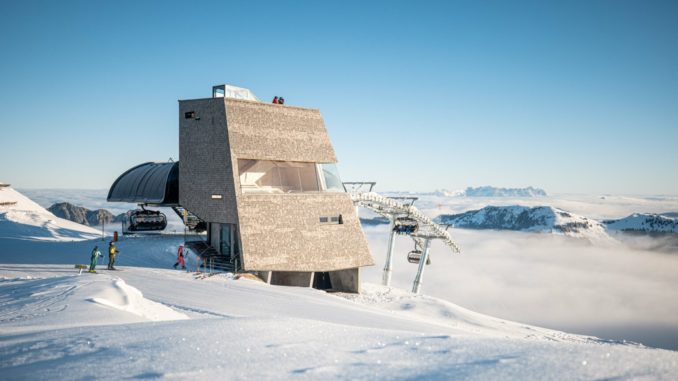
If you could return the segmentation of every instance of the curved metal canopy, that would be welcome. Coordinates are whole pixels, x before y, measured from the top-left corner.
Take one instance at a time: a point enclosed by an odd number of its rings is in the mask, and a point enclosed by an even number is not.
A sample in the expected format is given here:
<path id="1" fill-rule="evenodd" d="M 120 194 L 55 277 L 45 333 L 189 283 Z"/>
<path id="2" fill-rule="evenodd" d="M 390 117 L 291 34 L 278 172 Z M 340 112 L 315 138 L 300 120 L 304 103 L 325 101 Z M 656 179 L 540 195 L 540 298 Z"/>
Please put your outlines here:
<path id="1" fill-rule="evenodd" d="M 134 167 L 124 173 L 114 182 L 109 191 L 107 201 L 112 202 L 120 202 L 141 203 L 161 205 L 178 205 L 179 171 L 179 162 L 171 162 L 163 163 L 147 162 Z"/>

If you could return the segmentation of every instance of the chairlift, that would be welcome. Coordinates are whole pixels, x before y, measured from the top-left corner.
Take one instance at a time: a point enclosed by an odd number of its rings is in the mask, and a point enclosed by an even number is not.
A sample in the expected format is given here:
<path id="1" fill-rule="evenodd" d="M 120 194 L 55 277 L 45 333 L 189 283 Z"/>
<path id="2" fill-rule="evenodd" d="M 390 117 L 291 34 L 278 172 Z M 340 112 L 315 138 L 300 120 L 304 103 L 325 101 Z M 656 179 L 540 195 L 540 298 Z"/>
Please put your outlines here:
<path id="1" fill-rule="evenodd" d="M 395 219 L 395 222 L 393 230 L 396 234 L 403 235 L 410 235 L 414 234 L 418 231 L 419 225 L 417 221 L 413 218 L 409 217 L 400 217 Z"/>
<path id="2" fill-rule="evenodd" d="M 159 211 L 147 210 L 140 204 L 141 209 L 132 210 L 127 212 L 129 222 L 128 231 L 153 231 L 164 230 L 167 226 L 167 219 L 164 213 Z"/>
<path id="3" fill-rule="evenodd" d="M 416 264 L 420 263 L 422 255 L 422 251 L 419 244 L 415 241 L 415 245 L 414 250 L 410 251 L 407 256 L 408 262 L 415 264 Z M 431 263 L 430 254 L 427 258 L 426 265 L 430 265 Z"/>
<path id="4" fill-rule="evenodd" d="M 422 250 L 414 250 L 409 252 L 407 258 L 409 263 L 417 264 L 420 263 L 422 254 Z M 430 265 L 431 263 L 430 255 L 429 255 L 426 262 L 426 265 Z"/>

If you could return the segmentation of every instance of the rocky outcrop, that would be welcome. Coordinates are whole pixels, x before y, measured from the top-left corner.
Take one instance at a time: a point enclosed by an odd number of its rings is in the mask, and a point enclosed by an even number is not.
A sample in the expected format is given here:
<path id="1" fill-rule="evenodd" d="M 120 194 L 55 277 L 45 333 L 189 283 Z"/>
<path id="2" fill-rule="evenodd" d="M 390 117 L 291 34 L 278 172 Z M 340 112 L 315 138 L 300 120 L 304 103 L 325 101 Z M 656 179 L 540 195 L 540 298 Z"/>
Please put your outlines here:
<path id="1" fill-rule="evenodd" d="M 88 226 L 96 226 L 104 224 L 109 224 L 115 222 L 120 222 L 124 217 L 124 213 L 117 216 L 104 209 L 92 210 L 65 202 L 54 204 L 47 209 L 55 215 L 55 216 Z"/>

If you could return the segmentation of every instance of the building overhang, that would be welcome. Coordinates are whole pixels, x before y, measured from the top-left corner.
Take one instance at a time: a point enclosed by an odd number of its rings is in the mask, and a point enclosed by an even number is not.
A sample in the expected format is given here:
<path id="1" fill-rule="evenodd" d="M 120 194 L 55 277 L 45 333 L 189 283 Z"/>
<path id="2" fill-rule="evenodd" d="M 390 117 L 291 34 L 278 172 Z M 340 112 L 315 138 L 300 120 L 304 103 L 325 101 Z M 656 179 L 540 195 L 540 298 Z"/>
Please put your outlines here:
<path id="1" fill-rule="evenodd" d="M 169 206 L 178 205 L 179 199 L 179 162 L 168 162 L 164 163 L 148 162 L 134 167 L 128 170 L 118 177 L 111 187 L 108 194 L 107 201 L 112 202 L 121 202 L 138 203 Z"/>

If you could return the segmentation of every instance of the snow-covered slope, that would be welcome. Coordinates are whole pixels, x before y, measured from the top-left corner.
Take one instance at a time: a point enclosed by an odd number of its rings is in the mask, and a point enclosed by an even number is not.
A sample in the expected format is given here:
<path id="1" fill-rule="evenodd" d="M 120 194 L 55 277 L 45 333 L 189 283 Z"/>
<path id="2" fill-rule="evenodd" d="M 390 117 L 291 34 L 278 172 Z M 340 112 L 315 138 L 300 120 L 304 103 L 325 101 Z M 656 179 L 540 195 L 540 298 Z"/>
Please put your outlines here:
<path id="1" fill-rule="evenodd" d="M 192 274 L 178 271 L 135 268 L 125 268 L 122 272 L 78 275 L 66 266 L 0 266 L 0 306 L 5 313 L 0 315 L 0 374 L 7 379 L 182 379 L 334 379 L 357 380 L 392 379 L 460 379 L 481 380 L 504 379 L 613 379 L 642 378 L 671 380 L 678 371 L 678 353 L 572 335 L 488 317 L 433 298 L 377 286 L 367 286 L 364 295 L 344 298 L 308 288 L 278 287 L 244 279 L 236 280 L 225 275 L 197 280 Z M 124 296 L 137 296 L 126 303 Z"/>
<path id="2" fill-rule="evenodd" d="M 478 210 L 474 210 L 459 214 L 447 215 L 441 215 L 436 218 L 438 222 L 451 225 L 457 228 L 484 229 L 507 230 L 562 234 L 575 237 L 586 238 L 601 238 L 607 235 L 602 223 L 549 206 L 540 206 L 532 207 L 513 205 L 511 206 L 488 206 Z"/>
<path id="3" fill-rule="evenodd" d="M 83 240 L 96 238 L 100 233 L 92 228 L 59 218 L 10 187 L 0 187 L 0 238 L 64 241 Z"/>
<path id="4" fill-rule="evenodd" d="M 678 233 L 678 218 L 667 215 L 643 213 L 636 213 L 624 218 L 616 220 L 605 220 L 603 222 L 609 230 L 616 231 L 646 233 Z"/>

